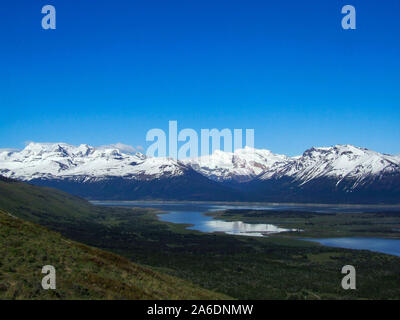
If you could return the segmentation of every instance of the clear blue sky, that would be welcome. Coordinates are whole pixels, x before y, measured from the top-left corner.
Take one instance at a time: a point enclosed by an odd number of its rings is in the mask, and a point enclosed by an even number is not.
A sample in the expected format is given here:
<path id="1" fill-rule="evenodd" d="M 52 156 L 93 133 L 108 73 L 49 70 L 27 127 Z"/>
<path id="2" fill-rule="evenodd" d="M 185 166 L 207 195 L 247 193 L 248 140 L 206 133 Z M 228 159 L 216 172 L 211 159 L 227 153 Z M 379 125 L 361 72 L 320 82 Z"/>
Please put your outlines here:
<path id="1" fill-rule="evenodd" d="M 287 1 L 183 0 L 104 1 L 27 0 L 23 1 L 1 1 L 0 34 L 0 147 L 23 147 L 26 141 L 81 143 L 100 145 L 118 142 L 146 146 L 145 135 L 150 128 L 167 128 L 169 120 L 178 120 L 178 128 L 255 128 L 255 147 L 270 149 L 274 152 L 295 155 L 310 147 L 349 143 L 387 153 L 400 154 L 400 0 L 350 0 L 346 1 L 322 0 Z M 341 7 L 346 4 L 355 5 L 357 12 L 357 30 L 342 30 L 341 25 Z M 57 12 L 57 29 L 45 31 L 41 27 L 41 7 L 47 4 L 55 5 Z"/>

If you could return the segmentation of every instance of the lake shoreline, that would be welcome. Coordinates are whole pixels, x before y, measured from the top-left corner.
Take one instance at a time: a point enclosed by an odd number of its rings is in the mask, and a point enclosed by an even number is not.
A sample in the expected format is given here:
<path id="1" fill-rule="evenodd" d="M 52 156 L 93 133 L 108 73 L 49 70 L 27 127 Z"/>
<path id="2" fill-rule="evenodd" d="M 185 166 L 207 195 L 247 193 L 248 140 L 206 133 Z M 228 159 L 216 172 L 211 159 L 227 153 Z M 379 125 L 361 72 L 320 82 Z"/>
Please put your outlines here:
<path id="1" fill-rule="evenodd" d="M 400 204 L 346 204 L 324 203 L 307 203 L 263 202 L 239 202 L 226 201 L 228 202 L 220 201 L 183 201 L 175 200 L 177 201 L 167 200 L 89 200 L 89 202 L 95 205 L 102 203 L 106 203 L 110 204 L 115 203 L 122 203 L 129 204 L 133 203 L 154 204 L 164 204 L 168 205 L 181 204 L 194 204 L 205 205 L 209 204 L 216 205 L 224 205 L 247 206 L 266 206 L 279 207 L 283 206 L 294 207 L 304 207 L 315 208 L 322 207 L 320 208 L 333 207 L 355 209 L 389 209 L 400 210 Z"/>
<path id="2" fill-rule="evenodd" d="M 320 244 L 320 245 L 328 247 L 356 250 L 368 250 L 366 251 L 381 253 L 390 255 L 400 257 L 400 240 L 396 239 L 370 238 L 327 238 L 323 239 L 313 238 L 298 238 L 298 240 L 311 242 Z M 376 248 L 377 245 L 381 245 L 382 249 Z"/>

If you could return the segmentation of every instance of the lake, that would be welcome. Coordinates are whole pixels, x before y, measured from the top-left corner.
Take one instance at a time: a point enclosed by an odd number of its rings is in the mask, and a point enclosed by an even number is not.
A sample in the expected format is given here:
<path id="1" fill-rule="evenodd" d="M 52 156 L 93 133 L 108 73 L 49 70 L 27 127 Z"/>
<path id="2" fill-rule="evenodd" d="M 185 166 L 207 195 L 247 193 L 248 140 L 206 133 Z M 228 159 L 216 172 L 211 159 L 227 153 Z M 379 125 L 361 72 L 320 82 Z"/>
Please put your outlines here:
<path id="1" fill-rule="evenodd" d="M 92 201 L 97 205 L 154 208 L 164 212 L 157 215 L 160 220 L 166 222 L 191 225 L 187 229 L 210 233 L 215 232 L 219 232 L 236 235 L 261 237 L 265 235 L 284 232 L 295 232 L 295 229 L 286 229 L 270 224 L 251 224 L 240 221 L 233 221 L 235 222 L 214 219 L 213 216 L 205 214 L 209 212 L 224 210 L 232 208 L 241 209 L 262 209 L 271 210 L 275 207 L 268 206 L 224 205 L 209 203 L 187 203 L 171 202 L 167 203 L 163 202 L 142 202 L 140 201 L 130 202 Z M 281 210 L 287 209 L 284 205 L 278 208 Z"/>
<path id="2" fill-rule="evenodd" d="M 248 236 L 262 236 L 265 234 L 278 233 L 282 232 L 295 231 L 295 230 L 280 228 L 271 224 L 250 224 L 239 221 L 232 222 L 213 219 L 213 216 L 208 216 L 201 212 L 180 211 L 176 211 L 165 214 L 159 214 L 158 216 L 161 221 L 183 224 L 188 224 L 193 225 L 186 228 L 203 232 L 221 232 L 229 234 Z"/>
<path id="3" fill-rule="evenodd" d="M 326 246 L 344 248 L 350 249 L 367 250 L 388 254 L 398 256 L 400 256 L 400 240 L 391 239 L 373 238 L 328 238 L 324 239 L 301 239 L 308 241 L 316 242 Z"/>
<path id="4" fill-rule="evenodd" d="M 187 229 L 205 232 L 221 232 L 229 234 L 245 236 L 255 236 L 259 237 L 270 234 L 298 230 L 281 228 L 271 224 L 251 224 L 238 221 L 233 222 L 213 219 L 213 217 L 205 214 L 210 212 L 231 209 L 279 210 L 293 210 L 328 213 L 335 212 L 367 212 L 382 209 L 382 206 L 358 206 L 300 205 L 293 205 L 269 204 L 265 205 L 255 204 L 235 204 L 205 203 L 141 201 L 92 201 L 92 204 L 110 206 L 120 206 L 154 208 L 166 213 L 158 214 L 158 218 L 162 221 L 167 222 L 191 225 Z M 393 255 L 400 256 L 400 240 L 385 239 L 377 238 L 330 238 L 326 239 L 301 239 L 303 240 L 317 242 L 323 245 L 327 246 L 374 251 Z M 399 210 L 399 206 L 385 207 L 385 211 L 394 210 Z"/>

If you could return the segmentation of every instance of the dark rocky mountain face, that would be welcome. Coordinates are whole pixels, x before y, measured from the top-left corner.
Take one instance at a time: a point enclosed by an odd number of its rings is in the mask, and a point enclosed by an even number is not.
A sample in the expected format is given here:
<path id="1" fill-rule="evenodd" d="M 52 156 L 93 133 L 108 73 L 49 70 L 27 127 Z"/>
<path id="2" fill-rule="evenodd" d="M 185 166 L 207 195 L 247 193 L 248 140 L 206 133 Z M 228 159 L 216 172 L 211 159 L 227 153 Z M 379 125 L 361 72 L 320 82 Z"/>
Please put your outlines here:
<path id="1" fill-rule="evenodd" d="M 84 176 L 80 179 L 33 179 L 30 183 L 41 186 L 53 187 L 78 196 L 93 200 L 119 200 L 123 201 L 134 200 L 167 200 L 210 201 L 245 201 L 245 195 L 239 191 L 210 180 L 194 171 L 190 171 L 185 174 L 173 177 L 162 177 L 157 179 L 147 180 L 126 179 L 119 177 L 111 177 L 107 179 L 95 180 L 97 179 L 87 180 Z"/>
<path id="2" fill-rule="evenodd" d="M 325 177 L 321 177 L 314 179 L 306 184 L 302 184 L 293 178 L 287 176 L 266 180 L 259 179 L 240 185 L 236 184 L 235 187 L 248 194 L 248 198 L 258 201 L 275 202 L 291 202 L 314 203 L 373 204 L 400 204 L 400 174 L 395 174 L 370 178 L 361 185 L 353 189 L 354 179 L 345 179 L 338 185 L 336 179 Z"/>

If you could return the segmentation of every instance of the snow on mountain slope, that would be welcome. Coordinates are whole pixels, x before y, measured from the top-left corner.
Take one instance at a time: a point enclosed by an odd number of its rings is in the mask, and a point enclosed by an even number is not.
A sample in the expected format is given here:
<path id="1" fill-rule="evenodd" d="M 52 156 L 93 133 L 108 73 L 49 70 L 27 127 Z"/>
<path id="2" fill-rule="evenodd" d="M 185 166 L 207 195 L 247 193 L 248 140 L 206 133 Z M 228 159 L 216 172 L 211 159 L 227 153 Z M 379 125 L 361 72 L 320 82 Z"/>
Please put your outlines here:
<path id="1" fill-rule="evenodd" d="M 84 176 L 88 179 L 104 179 L 108 177 L 122 177 L 135 179 L 148 180 L 156 179 L 162 176 L 175 176 L 182 175 L 187 168 L 183 165 L 171 159 L 161 158 L 147 158 L 142 154 L 138 153 L 134 155 L 120 152 L 120 150 L 113 148 L 108 149 L 104 147 L 96 148 L 83 144 L 78 147 L 63 143 L 30 143 L 26 148 L 20 151 L 0 151 L 0 174 L 7 177 L 24 180 L 63 178 L 80 177 Z"/>
<path id="2" fill-rule="evenodd" d="M 400 176 L 400 157 L 383 154 L 363 148 L 359 148 L 351 145 L 338 145 L 331 147 L 312 148 L 304 152 L 302 156 L 292 158 L 282 155 L 274 154 L 268 150 L 260 150 L 246 147 L 231 153 L 216 151 L 211 155 L 193 159 L 186 159 L 179 161 L 168 158 L 149 158 L 139 153 L 134 154 L 126 153 L 112 146 L 95 148 L 87 145 L 74 146 L 63 143 L 31 143 L 24 149 L 19 151 L 0 149 L 0 175 L 10 178 L 28 181 L 39 179 L 62 179 L 75 180 L 80 182 L 93 181 L 100 181 L 111 178 L 121 178 L 142 181 L 150 181 L 156 179 L 182 176 L 191 172 L 196 171 L 207 178 L 219 182 L 248 182 L 253 180 L 261 182 L 276 181 L 288 178 L 291 182 L 300 187 L 322 178 L 334 181 L 337 186 L 347 189 L 353 189 L 371 182 L 378 182 L 383 177 Z M 189 174 L 193 179 L 199 179 Z"/>
<path id="3" fill-rule="evenodd" d="M 241 182 L 248 181 L 252 179 L 270 168 L 275 164 L 279 162 L 286 162 L 289 158 L 283 155 L 274 154 L 268 150 L 254 149 L 246 146 L 244 149 L 239 149 L 232 153 L 217 150 L 211 155 L 195 158 L 185 159 L 181 161 L 191 167 L 198 172 L 211 179 L 217 181 L 234 181 Z"/>
<path id="4" fill-rule="evenodd" d="M 304 152 L 302 156 L 290 159 L 286 162 L 277 163 L 260 176 L 259 180 L 279 179 L 285 177 L 293 178 L 300 185 L 305 185 L 311 181 L 322 177 L 335 179 L 338 186 L 343 180 L 352 181 L 351 189 L 353 189 L 372 179 L 378 179 L 383 175 L 398 174 L 400 171 L 400 157 L 383 154 L 363 148 L 356 147 L 351 145 L 337 145 L 332 147 L 328 147 L 312 148 Z"/>

